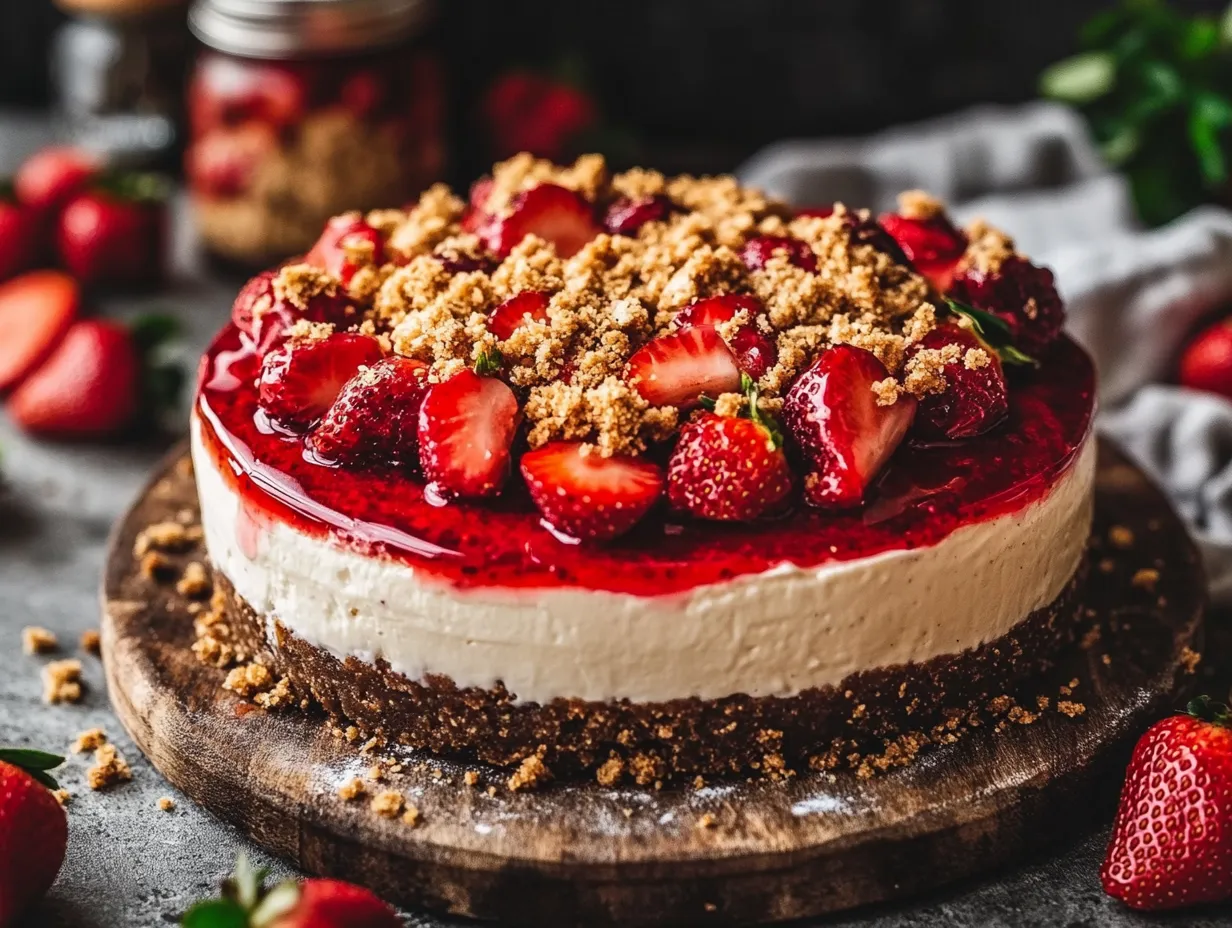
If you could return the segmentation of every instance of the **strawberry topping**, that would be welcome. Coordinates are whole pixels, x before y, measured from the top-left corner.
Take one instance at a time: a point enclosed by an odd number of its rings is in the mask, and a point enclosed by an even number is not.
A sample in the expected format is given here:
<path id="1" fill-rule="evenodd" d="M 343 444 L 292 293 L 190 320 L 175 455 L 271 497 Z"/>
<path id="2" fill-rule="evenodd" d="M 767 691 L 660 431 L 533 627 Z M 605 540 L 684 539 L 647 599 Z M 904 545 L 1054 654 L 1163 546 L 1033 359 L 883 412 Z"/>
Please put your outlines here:
<path id="1" fill-rule="evenodd" d="M 1011 256 L 1002 262 L 998 271 L 985 275 L 973 268 L 956 276 L 950 291 L 951 297 L 999 316 L 1009 327 L 1014 343 L 1027 354 L 1038 358 L 1059 335 L 1065 320 L 1065 313 L 1051 270 L 1035 266 L 1020 256 Z"/>
<path id="2" fill-rule="evenodd" d="M 635 236 L 639 228 L 647 222 L 665 220 L 672 210 L 672 202 L 664 195 L 655 195 L 635 199 L 627 197 L 620 197 L 608 207 L 603 223 L 607 231 L 612 235 Z"/>
<path id="3" fill-rule="evenodd" d="M 490 218 L 476 232 L 489 249 L 503 259 L 528 235 L 535 235 L 551 243 L 562 258 L 571 257 L 602 231 L 594 222 L 592 205 L 576 192 L 554 184 L 541 184 L 517 195 L 510 204 L 508 215 Z"/>
<path id="4" fill-rule="evenodd" d="M 428 365 L 417 360 L 396 356 L 383 359 L 357 374 L 346 383 L 320 422 L 308 436 L 307 445 L 317 458 L 325 462 L 354 466 L 385 464 L 410 468 L 418 461 L 418 416 L 427 388 Z"/>
<path id="5" fill-rule="evenodd" d="M 340 294 L 319 293 L 309 298 L 303 310 L 276 295 L 274 285 L 278 273 L 268 270 L 251 279 L 240 292 L 232 306 L 232 320 L 254 347 L 257 355 L 261 357 L 284 340 L 289 329 L 301 318 L 320 323 L 330 323 L 340 327 L 349 326 L 357 320 L 358 313 L 352 303 Z"/>
<path id="6" fill-rule="evenodd" d="M 897 214 L 890 213 L 880 216 L 880 225 L 898 244 L 915 269 L 929 280 L 938 291 L 944 293 L 949 289 L 955 271 L 967 248 L 967 239 L 964 233 L 955 227 L 946 216 L 940 215 L 925 219 L 908 218 Z"/>
<path id="7" fill-rule="evenodd" d="M 699 325 L 658 336 L 649 342 L 631 356 L 626 367 L 626 379 L 650 405 L 688 408 L 697 404 L 703 395 L 714 397 L 739 390 L 741 381 L 740 370 L 735 357 L 712 325 Z"/>
<path id="8" fill-rule="evenodd" d="M 511 450 L 519 419 L 518 402 L 510 387 L 495 377 L 483 376 L 471 370 L 464 370 L 429 389 L 420 409 L 418 428 L 421 468 L 429 484 L 427 492 L 437 499 L 492 496 L 500 492 L 508 476 Z"/>
<path id="9" fill-rule="evenodd" d="M 579 442 L 555 442 L 523 455 L 521 470 L 532 498 L 542 514 L 546 525 L 559 535 L 570 540 L 599 541 L 614 538 L 628 531 L 641 520 L 662 495 L 664 484 L 662 472 L 654 463 L 643 459 L 625 456 L 604 457 Z"/>
<path id="10" fill-rule="evenodd" d="M 336 333 L 323 339 L 291 340 L 265 355 L 258 385 L 258 400 L 261 407 L 273 422 L 292 432 L 305 430 L 327 412 L 344 386 L 362 367 L 376 364 L 384 356 L 379 342 L 368 336 L 349 333 Z"/>
<path id="11" fill-rule="evenodd" d="M 344 286 L 349 285 L 360 265 L 348 257 L 348 252 L 367 247 L 371 249 L 372 263 L 379 265 L 384 263 L 384 242 L 379 232 L 362 219 L 354 215 L 346 215 L 330 219 L 321 236 L 304 259 L 306 263 L 316 266 L 339 278 Z"/>
<path id="12" fill-rule="evenodd" d="M 673 507 L 707 519 L 729 521 L 751 521 L 782 501 L 791 492 L 791 473 L 786 457 L 770 429 L 754 419 L 723 417 L 707 413 L 692 420 L 684 427 L 668 465 L 668 497 Z"/>
<path id="13" fill-rule="evenodd" d="M 784 236 L 760 236 L 751 239 L 746 243 L 740 253 L 741 259 L 750 270 L 759 270 L 764 268 L 774 254 L 784 255 L 792 265 L 813 273 L 817 270 L 816 256 L 808 243 L 798 239 Z"/>
<path id="14" fill-rule="evenodd" d="M 748 312 L 749 324 L 742 326 L 728 340 L 728 346 L 736 357 L 740 370 L 756 379 L 761 378 L 777 361 L 777 349 L 774 342 L 757 328 L 753 321 L 764 313 L 764 308 L 756 296 L 740 294 L 725 294 L 696 301 L 680 310 L 674 320 L 677 327 L 682 329 L 700 325 L 717 325 L 731 320 L 741 310 Z"/>
<path id="15" fill-rule="evenodd" d="M 901 395 L 893 405 L 880 406 L 872 386 L 890 376 L 884 365 L 869 351 L 842 343 L 827 350 L 798 379 L 785 398 L 784 415 L 789 432 L 812 467 L 803 484 L 806 501 L 817 507 L 846 507 L 860 505 L 868 489 L 911 427 L 917 404 L 914 398 Z"/>
<path id="16" fill-rule="evenodd" d="M 944 325 L 934 329 L 919 342 L 913 353 L 922 349 L 941 349 L 948 345 L 956 345 L 961 353 L 958 359 L 945 365 L 943 371 L 947 386 L 943 392 L 924 396 L 920 401 L 915 423 L 915 430 L 928 437 L 956 439 L 974 437 L 992 429 L 1006 416 L 1008 408 L 1008 390 L 1003 368 L 997 353 L 973 333 L 957 326 Z M 984 352 L 989 361 L 982 367 L 968 367 L 965 354 L 972 349 Z"/>
<path id="17" fill-rule="evenodd" d="M 528 320 L 536 322 L 546 322 L 548 318 L 547 311 L 550 297 L 544 293 L 529 291 L 524 291 L 507 300 L 491 312 L 488 321 L 488 330 L 499 339 L 506 340 L 510 338 L 518 327 Z"/>

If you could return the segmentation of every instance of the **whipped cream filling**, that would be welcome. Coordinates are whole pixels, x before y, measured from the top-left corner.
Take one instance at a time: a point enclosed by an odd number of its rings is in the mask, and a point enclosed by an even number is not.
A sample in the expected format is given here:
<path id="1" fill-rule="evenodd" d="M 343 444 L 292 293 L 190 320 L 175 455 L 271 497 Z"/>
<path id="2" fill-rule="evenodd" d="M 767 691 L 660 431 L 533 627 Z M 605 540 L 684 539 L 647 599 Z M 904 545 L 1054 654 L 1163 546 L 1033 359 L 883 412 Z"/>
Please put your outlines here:
<path id="1" fill-rule="evenodd" d="M 382 657 L 394 670 L 418 681 L 427 673 L 445 675 L 462 687 L 490 687 L 499 680 L 518 701 L 546 702 L 558 697 L 646 702 L 689 697 L 790 696 L 808 688 L 837 684 L 852 673 L 962 652 L 998 637 L 1059 595 L 1080 564 L 1091 525 L 1096 448 L 1090 438 L 1047 494 L 1016 512 L 959 528 L 935 545 L 808 567 L 784 563 L 768 571 L 667 596 L 649 597 L 581 589 L 514 590 L 501 588 L 459 589 L 401 561 L 363 554 L 331 538 L 307 534 L 277 520 L 254 534 L 242 503 L 201 440 L 202 423 L 193 416 L 192 449 L 209 557 L 251 606 L 318 648 L 370 662 Z"/>

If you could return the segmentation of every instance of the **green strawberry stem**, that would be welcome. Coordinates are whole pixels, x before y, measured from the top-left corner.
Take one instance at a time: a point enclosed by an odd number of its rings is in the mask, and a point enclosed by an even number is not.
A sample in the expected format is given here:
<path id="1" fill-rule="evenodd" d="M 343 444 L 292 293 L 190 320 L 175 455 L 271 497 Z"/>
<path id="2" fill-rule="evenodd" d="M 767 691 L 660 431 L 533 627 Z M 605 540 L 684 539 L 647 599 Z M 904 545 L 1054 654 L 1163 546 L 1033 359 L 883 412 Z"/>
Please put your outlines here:
<path id="1" fill-rule="evenodd" d="M 1201 720 L 1215 724 L 1226 726 L 1232 725 L 1232 714 L 1226 704 L 1214 701 L 1209 696 L 1203 695 L 1191 700 L 1187 706 L 1187 713 Z"/>
<path id="2" fill-rule="evenodd" d="M 999 356 L 1002 362 L 1010 365 L 1039 367 L 1039 361 L 1023 352 L 1013 344 L 1011 331 L 1005 320 L 995 314 L 984 311 L 950 298 L 945 299 L 952 313 L 967 318 L 971 323 L 975 334 Z"/>
<path id="3" fill-rule="evenodd" d="M 759 390 L 755 381 L 749 374 L 741 372 L 741 392 L 747 397 L 747 408 L 741 412 L 740 418 L 748 418 L 760 425 L 769 435 L 776 449 L 782 447 L 784 439 L 782 426 L 775 417 L 767 413 L 760 407 Z M 699 399 L 699 405 L 712 413 L 716 407 L 716 399 L 703 394 Z"/>
<path id="4" fill-rule="evenodd" d="M 58 782 L 47 772 L 64 764 L 64 757 L 33 749 L 6 747 L 0 747 L 0 761 L 22 769 L 34 779 L 51 791 L 59 788 Z"/>
<path id="5" fill-rule="evenodd" d="M 158 204 L 166 201 L 170 195 L 171 187 L 168 179 L 158 174 L 134 172 L 116 172 L 103 175 L 92 184 L 94 188 L 108 192 L 124 200 L 140 203 Z"/>
<path id="6" fill-rule="evenodd" d="M 498 349 L 493 348 L 479 353 L 474 366 L 474 372 L 481 376 L 498 376 L 502 369 L 503 359 Z"/>
<path id="7" fill-rule="evenodd" d="M 182 917 L 181 924 L 186 928 L 259 928 L 269 925 L 294 908 L 300 897 L 300 885 L 294 881 L 285 881 L 267 889 L 268 870 L 254 867 L 243 851 L 238 854 L 234 872 L 223 881 L 221 897 L 196 903 Z"/>
<path id="8" fill-rule="evenodd" d="M 166 314 L 152 314 L 139 317 L 130 323 L 130 333 L 141 360 L 142 375 L 141 384 L 141 412 L 143 421 L 151 421 L 160 426 L 164 426 L 177 410 L 186 381 L 183 365 L 173 357 L 171 346 L 181 333 L 181 326 L 178 320 Z"/>

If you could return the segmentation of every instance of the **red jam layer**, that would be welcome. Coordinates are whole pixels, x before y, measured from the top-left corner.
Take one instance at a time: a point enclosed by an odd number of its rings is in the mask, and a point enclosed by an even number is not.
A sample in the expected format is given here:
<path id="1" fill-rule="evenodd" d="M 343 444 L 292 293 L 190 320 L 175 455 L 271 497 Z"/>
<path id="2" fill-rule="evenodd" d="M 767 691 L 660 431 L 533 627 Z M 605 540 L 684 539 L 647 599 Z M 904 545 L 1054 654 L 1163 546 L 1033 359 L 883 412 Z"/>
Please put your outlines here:
<path id="1" fill-rule="evenodd" d="M 228 326 L 203 358 L 198 403 L 204 441 L 222 473 L 245 502 L 241 546 L 250 551 L 257 526 L 276 520 L 366 554 L 397 559 L 461 588 L 529 588 L 574 587 L 644 595 L 668 594 L 769 569 L 786 562 L 805 567 L 934 544 L 956 529 L 1015 511 L 1043 496 L 1072 462 L 1090 430 L 1095 396 L 1094 368 L 1085 352 L 1066 337 L 1054 344 L 1037 371 L 1012 370 L 1008 420 L 988 435 L 962 442 L 901 447 L 862 510 L 823 513 L 801 506 L 757 525 L 684 521 L 669 513 L 653 514 L 631 533 L 604 546 L 564 544 L 541 526 L 538 513 L 520 485 L 512 483 L 502 498 L 491 503 L 434 505 L 424 499 L 423 484 L 408 472 L 352 471 L 324 466 L 304 457 L 300 440 L 272 433 L 257 412 L 254 359 L 242 350 L 237 330 Z"/>

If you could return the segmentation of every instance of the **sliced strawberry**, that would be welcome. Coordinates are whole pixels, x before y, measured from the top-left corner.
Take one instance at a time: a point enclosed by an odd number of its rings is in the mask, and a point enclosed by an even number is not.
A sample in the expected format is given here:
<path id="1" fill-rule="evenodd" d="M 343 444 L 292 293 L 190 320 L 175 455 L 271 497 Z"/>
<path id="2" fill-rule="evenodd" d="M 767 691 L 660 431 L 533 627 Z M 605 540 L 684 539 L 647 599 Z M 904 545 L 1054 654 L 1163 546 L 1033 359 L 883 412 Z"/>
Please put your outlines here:
<path id="1" fill-rule="evenodd" d="M 265 355 L 258 384 L 258 403 L 271 420 L 289 431 L 304 431 L 326 413 L 348 381 L 363 367 L 373 366 L 383 358 L 380 343 L 368 336 L 350 333 L 336 333 L 323 339 L 291 340 Z"/>
<path id="2" fill-rule="evenodd" d="M 489 175 L 484 175 L 475 181 L 470 188 L 468 198 L 470 208 L 480 213 L 486 213 L 487 205 L 495 185 L 494 179 Z"/>
<path id="3" fill-rule="evenodd" d="M 33 155 L 22 164 L 14 178 L 14 187 L 17 198 L 24 205 L 48 217 L 84 188 L 98 174 L 100 165 L 97 158 L 77 148 L 58 146 L 43 149 Z"/>
<path id="4" fill-rule="evenodd" d="M 77 283 L 66 275 L 56 271 L 33 271 L 0 285 L 0 391 L 13 387 L 49 354 L 76 320 L 80 307 L 80 293 Z"/>
<path id="5" fill-rule="evenodd" d="M 607 540 L 625 533 L 644 517 L 662 495 L 665 483 L 660 468 L 649 460 L 628 456 L 604 457 L 579 442 L 555 442 L 523 455 L 521 470 L 531 496 L 550 528 L 568 539 L 591 541 Z"/>
<path id="6" fill-rule="evenodd" d="M 117 323 L 106 320 L 83 320 L 72 324 L 48 359 L 25 379 L 9 399 L 7 408 L 14 421 L 30 432 L 76 438 L 111 435 L 130 424 L 139 406 L 140 378 L 139 353 L 128 329 Z"/>
<path id="7" fill-rule="evenodd" d="M 273 283 L 277 276 L 276 271 L 265 271 L 249 280 L 240 291 L 232 305 L 231 318 L 236 327 L 246 334 L 252 336 L 258 305 L 267 302 L 271 303 L 275 300 Z"/>
<path id="8" fill-rule="evenodd" d="M 670 199 L 662 194 L 639 198 L 620 197 L 609 206 L 604 217 L 603 224 L 607 231 L 614 235 L 635 236 L 642 225 L 648 222 L 666 220 L 672 211 L 673 205 Z"/>
<path id="9" fill-rule="evenodd" d="M 511 450 L 519 419 L 518 402 L 509 386 L 495 377 L 482 376 L 469 369 L 429 388 L 419 413 L 420 463 L 431 494 L 439 499 L 492 496 L 500 492 L 508 476 Z"/>
<path id="10" fill-rule="evenodd" d="M 792 491 L 791 471 L 784 453 L 770 430 L 763 424 L 747 418 L 721 417 L 707 412 L 685 424 L 668 465 L 668 496 L 672 506 L 702 518 L 725 521 L 752 521 L 780 502 Z"/>
<path id="11" fill-rule="evenodd" d="M 956 345 L 961 353 L 958 359 L 944 366 L 945 390 L 938 394 L 930 394 L 921 399 L 915 421 L 915 429 L 923 435 L 935 438 L 961 439 L 980 435 L 996 426 L 1008 412 L 1008 396 L 1006 380 L 1001 362 L 996 352 L 971 332 L 957 326 L 946 325 L 935 328 L 919 342 L 913 353 L 923 349 L 941 349 L 948 345 Z M 966 353 L 972 349 L 984 352 L 989 362 L 981 367 L 968 367 L 965 362 Z"/>
<path id="12" fill-rule="evenodd" d="M 504 340 L 509 339 L 517 328 L 527 320 L 545 323 L 548 319 L 547 311 L 550 297 L 544 293 L 532 291 L 523 291 L 498 306 L 490 315 L 488 321 L 488 330 L 499 339 Z"/>
<path id="13" fill-rule="evenodd" d="M 738 390 L 741 382 L 740 369 L 735 357 L 712 325 L 699 325 L 658 336 L 631 355 L 626 368 L 626 379 L 646 401 L 655 406 L 673 406 L 684 408 L 695 406 L 703 395 L 714 397 Z"/>
<path id="14" fill-rule="evenodd" d="M 739 310 L 746 310 L 751 323 L 740 328 L 728 341 L 728 345 L 736 357 L 740 369 L 755 379 L 762 377 L 777 361 L 777 349 L 774 342 L 751 322 L 764 313 L 764 307 L 755 296 L 741 294 L 726 294 L 699 300 L 680 310 L 673 319 L 678 328 L 686 328 L 698 325 L 717 325 L 731 320 Z"/>
<path id="15" fill-rule="evenodd" d="M 890 376 L 885 367 L 872 353 L 852 345 L 837 345 L 825 351 L 816 362 L 797 379 L 785 398 L 784 416 L 789 431 L 812 467 L 804 482 L 805 500 L 817 507 L 846 507 L 859 505 L 869 487 L 909 430 L 916 411 L 916 399 L 903 395 L 891 406 L 879 406 L 872 385 Z"/>
<path id="16" fill-rule="evenodd" d="M 331 218 L 320 238 L 305 257 L 304 262 L 318 267 L 339 278 L 344 287 L 348 286 L 359 267 L 347 257 L 347 251 L 366 244 L 371 246 L 374 264 L 381 265 L 385 260 L 384 242 L 379 232 L 355 213 Z"/>
<path id="17" fill-rule="evenodd" d="M 746 243 L 740 253 L 741 259 L 750 270 L 759 270 L 765 267 L 769 260 L 776 254 L 784 255 L 791 264 L 812 273 L 817 271 L 816 255 L 809 244 L 799 239 L 783 236 L 759 236 L 751 239 Z"/>
<path id="18" fill-rule="evenodd" d="M 302 310 L 286 300 L 280 299 L 275 295 L 274 282 L 278 274 L 266 271 L 250 280 L 240 292 L 232 306 L 232 319 L 260 358 L 284 341 L 290 329 L 299 318 L 318 323 L 330 323 L 341 329 L 350 326 L 358 320 L 358 312 L 352 303 L 341 293 L 319 293 L 308 299 L 306 307 Z"/>
<path id="19" fill-rule="evenodd" d="M 562 258 L 571 257 L 602 231 L 594 222 L 592 205 L 576 192 L 553 184 L 541 184 L 517 195 L 511 203 L 508 215 L 492 218 L 476 231 L 488 248 L 502 258 L 507 255 L 528 235 L 535 235 L 554 245 L 557 252 Z"/>
<path id="20" fill-rule="evenodd" d="M 418 415 L 427 387 L 428 366 L 420 361 L 398 356 L 383 359 L 357 374 L 343 386 L 336 399 L 307 439 L 308 448 L 322 461 L 350 466 L 379 465 L 413 468 L 418 461 Z"/>
<path id="21" fill-rule="evenodd" d="M 909 218 L 888 212 L 880 217 L 880 225 L 898 244 L 917 271 L 928 279 L 942 294 L 949 289 L 957 266 L 967 248 L 967 239 L 964 233 L 953 226 L 948 217 L 941 215 L 925 219 Z"/>

